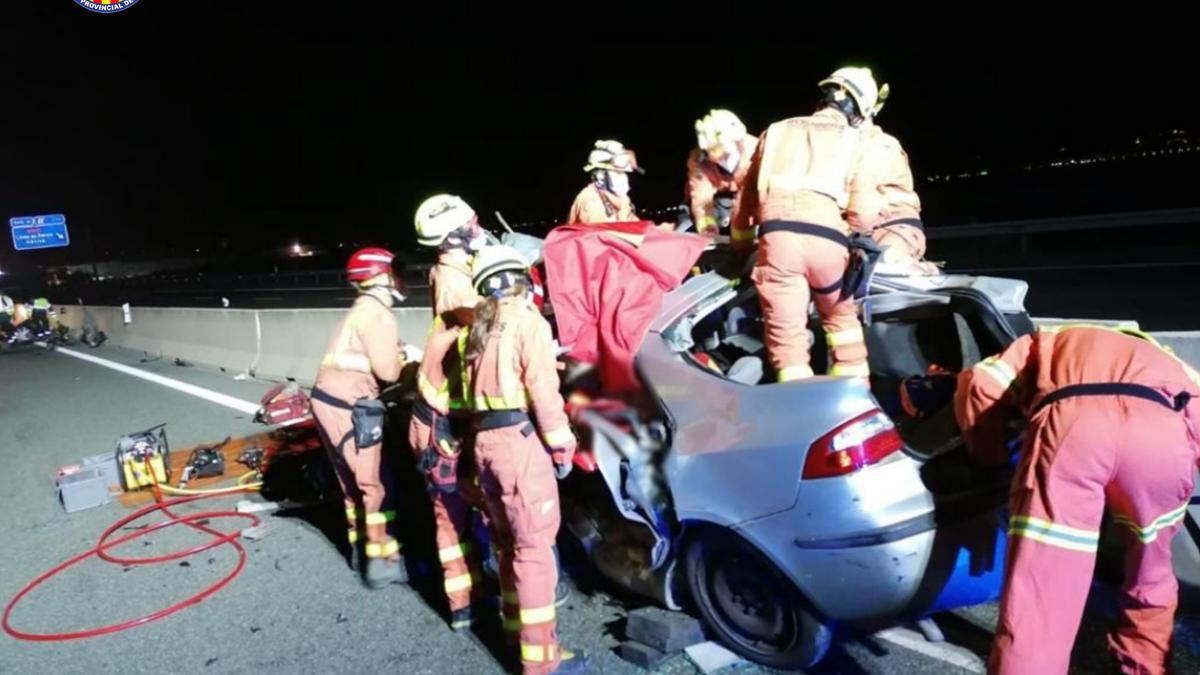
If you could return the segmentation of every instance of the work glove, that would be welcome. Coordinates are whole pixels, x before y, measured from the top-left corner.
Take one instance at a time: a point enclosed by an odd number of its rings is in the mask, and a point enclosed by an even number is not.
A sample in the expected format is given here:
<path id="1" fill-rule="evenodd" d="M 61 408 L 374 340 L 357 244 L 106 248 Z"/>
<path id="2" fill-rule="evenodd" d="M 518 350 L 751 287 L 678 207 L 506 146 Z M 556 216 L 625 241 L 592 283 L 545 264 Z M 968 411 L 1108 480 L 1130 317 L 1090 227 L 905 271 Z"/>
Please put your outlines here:
<path id="1" fill-rule="evenodd" d="M 556 476 L 559 480 L 565 479 L 571 472 L 573 468 L 573 459 L 576 448 L 575 442 L 567 446 L 551 448 L 550 453 Z"/>

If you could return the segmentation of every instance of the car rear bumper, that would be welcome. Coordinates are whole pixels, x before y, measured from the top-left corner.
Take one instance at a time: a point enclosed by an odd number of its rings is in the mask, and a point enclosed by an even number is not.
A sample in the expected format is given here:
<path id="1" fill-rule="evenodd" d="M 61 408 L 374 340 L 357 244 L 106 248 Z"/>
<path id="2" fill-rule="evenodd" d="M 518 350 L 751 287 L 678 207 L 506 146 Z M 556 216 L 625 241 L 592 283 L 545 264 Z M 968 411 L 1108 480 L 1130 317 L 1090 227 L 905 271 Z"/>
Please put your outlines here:
<path id="1" fill-rule="evenodd" d="M 919 589 L 934 548 L 936 525 L 931 510 L 928 515 L 898 524 L 840 538 L 816 541 L 783 534 L 787 529 L 781 526 L 791 514 L 781 514 L 779 523 L 767 518 L 736 529 L 767 554 L 824 616 L 836 620 L 856 620 L 900 614 L 909 606 Z"/>
<path id="2" fill-rule="evenodd" d="M 737 531 L 771 558 L 823 615 L 834 620 L 855 620 L 888 617 L 921 610 L 959 573 L 951 569 L 958 555 L 977 532 L 994 525 L 989 515 L 1004 503 L 1005 486 L 963 493 L 950 498 L 938 498 L 928 491 L 919 478 L 920 462 L 907 458 L 889 465 L 869 468 L 842 486 L 833 481 L 802 487 L 801 498 L 793 510 L 738 525 Z"/>

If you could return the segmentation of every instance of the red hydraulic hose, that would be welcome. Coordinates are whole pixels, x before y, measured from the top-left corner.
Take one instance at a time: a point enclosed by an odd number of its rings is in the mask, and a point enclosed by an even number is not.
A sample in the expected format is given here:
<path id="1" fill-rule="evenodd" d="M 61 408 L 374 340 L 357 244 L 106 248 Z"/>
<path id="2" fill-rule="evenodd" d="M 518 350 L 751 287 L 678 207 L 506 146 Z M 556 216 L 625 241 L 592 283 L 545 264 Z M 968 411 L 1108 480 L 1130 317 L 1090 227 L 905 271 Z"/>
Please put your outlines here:
<path id="1" fill-rule="evenodd" d="M 200 522 L 221 518 L 241 518 L 249 520 L 255 526 L 261 523 L 256 516 L 235 511 L 209 511 L 181 517 L 171 512 L 170 507 L 209 498 L 236 494 L 236 491 L 210 495 L 189 496 L 164 501 L 156 481 L 153 486 L 157 502 L 141 509 L 109 526 L 100 537 L 95 547 L 68 560 L 45 572 L 29 583 L 10 600 L 4 610 L 2 626 L 5 633 L 16 639 L 38 642 L 52 642 L 76 640 L 111 634 L 156 621 L 200 602 L 218 592 L 236 578 L 244 568 L 247 558 L 246 550 L 238 540 L 241 530 L 226 533 L 206 527 Z M 125 565 L 146 565 L 167 562 L 190 556 L 223 545 L 231 545 L 238 552 L 238 562 L 230 573 L 209 587 L 190 597 L 166 608 L 139 618 L 86 630 L 58 633 L 30 633 L 13 628 L 10 623 L 11 614 L 18 603 L 28 594 L 48 580 L 93 556 L 114 564 Z M 213 540 L 191 549 L 149 558 L 122 558 L 108 554 L 108 550 L 153 532 L 181 524 L 209 535 Z M 110 542 L 109 538 L 121 528 L 155 511 L 162 511 L 168 519 Z"/>

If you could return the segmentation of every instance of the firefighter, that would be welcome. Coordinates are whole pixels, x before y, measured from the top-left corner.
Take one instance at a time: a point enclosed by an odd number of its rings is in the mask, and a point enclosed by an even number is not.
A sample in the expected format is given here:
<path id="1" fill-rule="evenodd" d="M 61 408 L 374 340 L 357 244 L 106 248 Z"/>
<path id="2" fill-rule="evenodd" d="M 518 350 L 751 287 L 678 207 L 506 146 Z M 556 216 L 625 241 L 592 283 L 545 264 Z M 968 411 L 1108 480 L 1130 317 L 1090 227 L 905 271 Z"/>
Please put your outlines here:
<path id="1" fill-rule="evenodd" d="M 450 613 L 450 625 L 455 631 L 469 628 L 475 618 L 471 606 L 473 586 L 479 579 L 479 558 L 469 539 L 471 506 L 483 507 L 482 497 L 473 479 L 475 474 L 469 452 L 462 456 L 470 419 L 463 386 L 461 353 L 480 297 L 475 292 L 470 274 L 480 232 L 475 212 L 461 199 L 451 195 L 437 195 L 423 202 L 416 212 L 415 224 L 420 244 L 438 248 L 438 259 L 429 276 L 434 317 L 426 342 L 418 373 L 418 397 L 414 405 L 407 438 L 426 480 L 433 508 L 436 541 Z"/>
<path id="2" fill-rule="evenodd" d="M 687 163 L 688 178 L 685 188 L 685 197 L 698 233 L 711 238 L 716 236 L 722 228 L 727 227 L 734 201 L 741 187 L 757 146 L 757 138 L 748 134 L 745 125 L 729 110 L 715 109 L 696 122 L 697 147 L 690 152 Z"/>
<path id="3" fill-rule="evenodd" d="M 1094 327 L 1045 329 L 1014 341 L 1007 349 L 960 374 L 954 409 L 971 457 L 987 464 L 1007 464 L 1006 433 L 1014 417 L 1029 423 L 1010 495 L 1009 541 L 999 620 L 989 663 L 990 674 L 1065 673 L 1092 578 L 1102 517 L 1107 510 L 1129 541 L 1117 623 L 1109 637 L 1109 646 L 1125 673 L 1164 673 L 1167 664 L 1178 590 L 1171 562 L 1171 540 L 1183 521 L 1193 490 L 1193 476 L 1200 447 L 1200 376 L 1145 334 Z"/>
<path id="4" fill-rule="evenodd" d="M 858 180 L 866 189 L 856 192 L 856 200 L 847 208 L 848 224 L 853 231 L 867 233 L 884 248 L 881 261 L 916 274 L 938 274 L 936 266 L 923 260 L 926 250 L 926 238 L 921 217 L 921 203 L 914 187 L 914 180 L 907 155 L 896 138 L 882 130 L 873 117 L 863 124 L 863 147 Z M 885 84 L 876 108 L 876 116 L 887 98 L 888 89 Z"/>
<path id="5" fill-rule="evenodd" d="M 876 189 L 859 180 L 863 129 L 877 110 L 880 90 L 868 68 L 842 68 L 819 83 L 822 95 L 817 113 L 772 124 L 764 134 L 753 159 L 731 223 L 731 240 L 736 250 L 747 251 L 754 239 L 754 224 L 759 226 L 759 251 L 753 275 L 762 306 L 770 359 L 780 382 L 812 377 L 807 326 L 809 300 L 814 299 L 831 357 L 831 376 L 868 377 L 866 340 L 852 299 L 842 292 L 850 254 L 849 220 L 857 217 L 853 210 L 865 191 Z"/>
<path id="6" fill-rule="evenodd" d="M 35 339 L 39 339 L 47 337 L 51 332 L 51 326 L 50 322 L 52 306 L 49 300 L 44 297 L 36 297 L 30 304 L 30 327 Z"/>
<path id="7" fill-rule="evenodd" d="M 527 264 L 518 252 L 504 245 L 485 248 L 476 262 L 473 278 L 475 290 L 486 299 L 476 309 L 467 348 L 471 403 L 475 413 L 475 460 L 488 511 L 493 543 L 498 554 L 506 624 L 519 627 L 520 659 L 524 673 L 581 672 L 586 668 L 586 658 L 561 649 L 557 643 L 555 597 L 557 570 L 553 547 L 561 518 L 556 481 L 570 474 L 576 442 L 564 411 L 550 326 L 534 307 Z"/>
<path id="8" fill-rule="evenodd" d="M 399 544 L 391 532 L 395 514 L 392 495 L 388 493 L 391 481 L 388 467 L 383 458 L 382 433 L 376 438 L 359 438 L 371 424 L 381 425 L 383 420 L 363 415 L 366 402 L 378 398 L 381 383 L 396 382 L 406 361 L 392 306 L 403 298 L 392 270 L 393 254 L 382 248 L 365 248 L 355 252 L 347 262 L 347 277 L 359 294 L 357 299 L 335 330 L 320 366 L 312 392 L 312 408 L 323 442 L 329 452 L 343 491 L 351 546 L 356 551 L 361 543 L 366 556 L 365 581 L 371 589 L 407 581 Z"/>
<path id="9" fill-rule="evenodd" d="M 429 280 L 432 296 L 432 305 L 435 316 L 455 311 L 457 323 L 465 326 L 471 323 L 471 312 L 479 299 L 472 289 L 471 278 L 472 262 L 476 253 L 485 245 L 485 239 L 476 214 L 464 200 L 454 195 L 438 194 L 424 201 L 416 212 L 415 223 L 419 244 L 437 249 L 437 264 L 430 271 Z"/>
<path id="10" fill-rule="evenodd" d="M 584 171 L 590 173 L 591 181 L 577 196 L 571 207 L 566 224 L 586 224 L 610 222 L 629 222 L 639 220 L 635 208 L 628 194 L 630 189 L 630 174 L 634 172 L 644 175 L 644 171 L 638 166 L 635 153 L 625 148 L 620 142 L 613 140 L 598 140 L 590 153 Z"/>

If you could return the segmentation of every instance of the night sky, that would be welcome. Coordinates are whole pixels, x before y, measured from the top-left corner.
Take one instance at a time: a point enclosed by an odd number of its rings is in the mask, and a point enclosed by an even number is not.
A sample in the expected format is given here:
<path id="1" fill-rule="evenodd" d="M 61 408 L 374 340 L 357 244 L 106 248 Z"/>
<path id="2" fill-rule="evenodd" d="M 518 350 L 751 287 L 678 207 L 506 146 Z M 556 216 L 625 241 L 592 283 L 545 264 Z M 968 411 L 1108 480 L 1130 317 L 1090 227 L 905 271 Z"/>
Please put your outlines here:
<path id="1" fill-rule="evenodd" d="M 693 141 L 692 121 L 710 107 L 731 107 L 757 132 L 773 120 L 811 112 L 816 80 L 842 64 L 871 65 L 894 92 L 879 122 L 905 144 L 918 176 L 964 166 L 1045 156 L 1058 148 L 1125 147 L 1134 136 L 1179 126 L 1196 131 L 1194 38 L 1175 38 L 1160 30 L 1140 36 L 1085 28 L 1071 16 L 942 14 L 923 35 L 897 29 L 872 38 L 847 17 L 837 21 L 742 6 L 724 8 L 712 21 L 655 16 L 614 5 L 584 4 L 537 16 L 472 16 L 464 4 L 444 3 L 453 15 L 414 15 L 415 3 L 146 0 L 119 14 L 95 15 L 66 0 L 9 0 L 0 19 L 0 216 L 66 212 L 81 256 L 89 232 L 99 257 L 132 256 L 152 247 L 281 246 L 293 240 L 324 241 L 352 238 L 409 247 L 412 211 L 422 198 L 439 190 L 460 193 L 488 217 L 497 208 L 514 222 L 560 219 L 585 179 L 581 166 L 594 139 L 614 137 L 636 150 L 648 174 L 635 180 L 633 198 L 644 209 L 680 203 L 684 160 Z M 12 254 L 5 238 L 0 257 Z"/>

